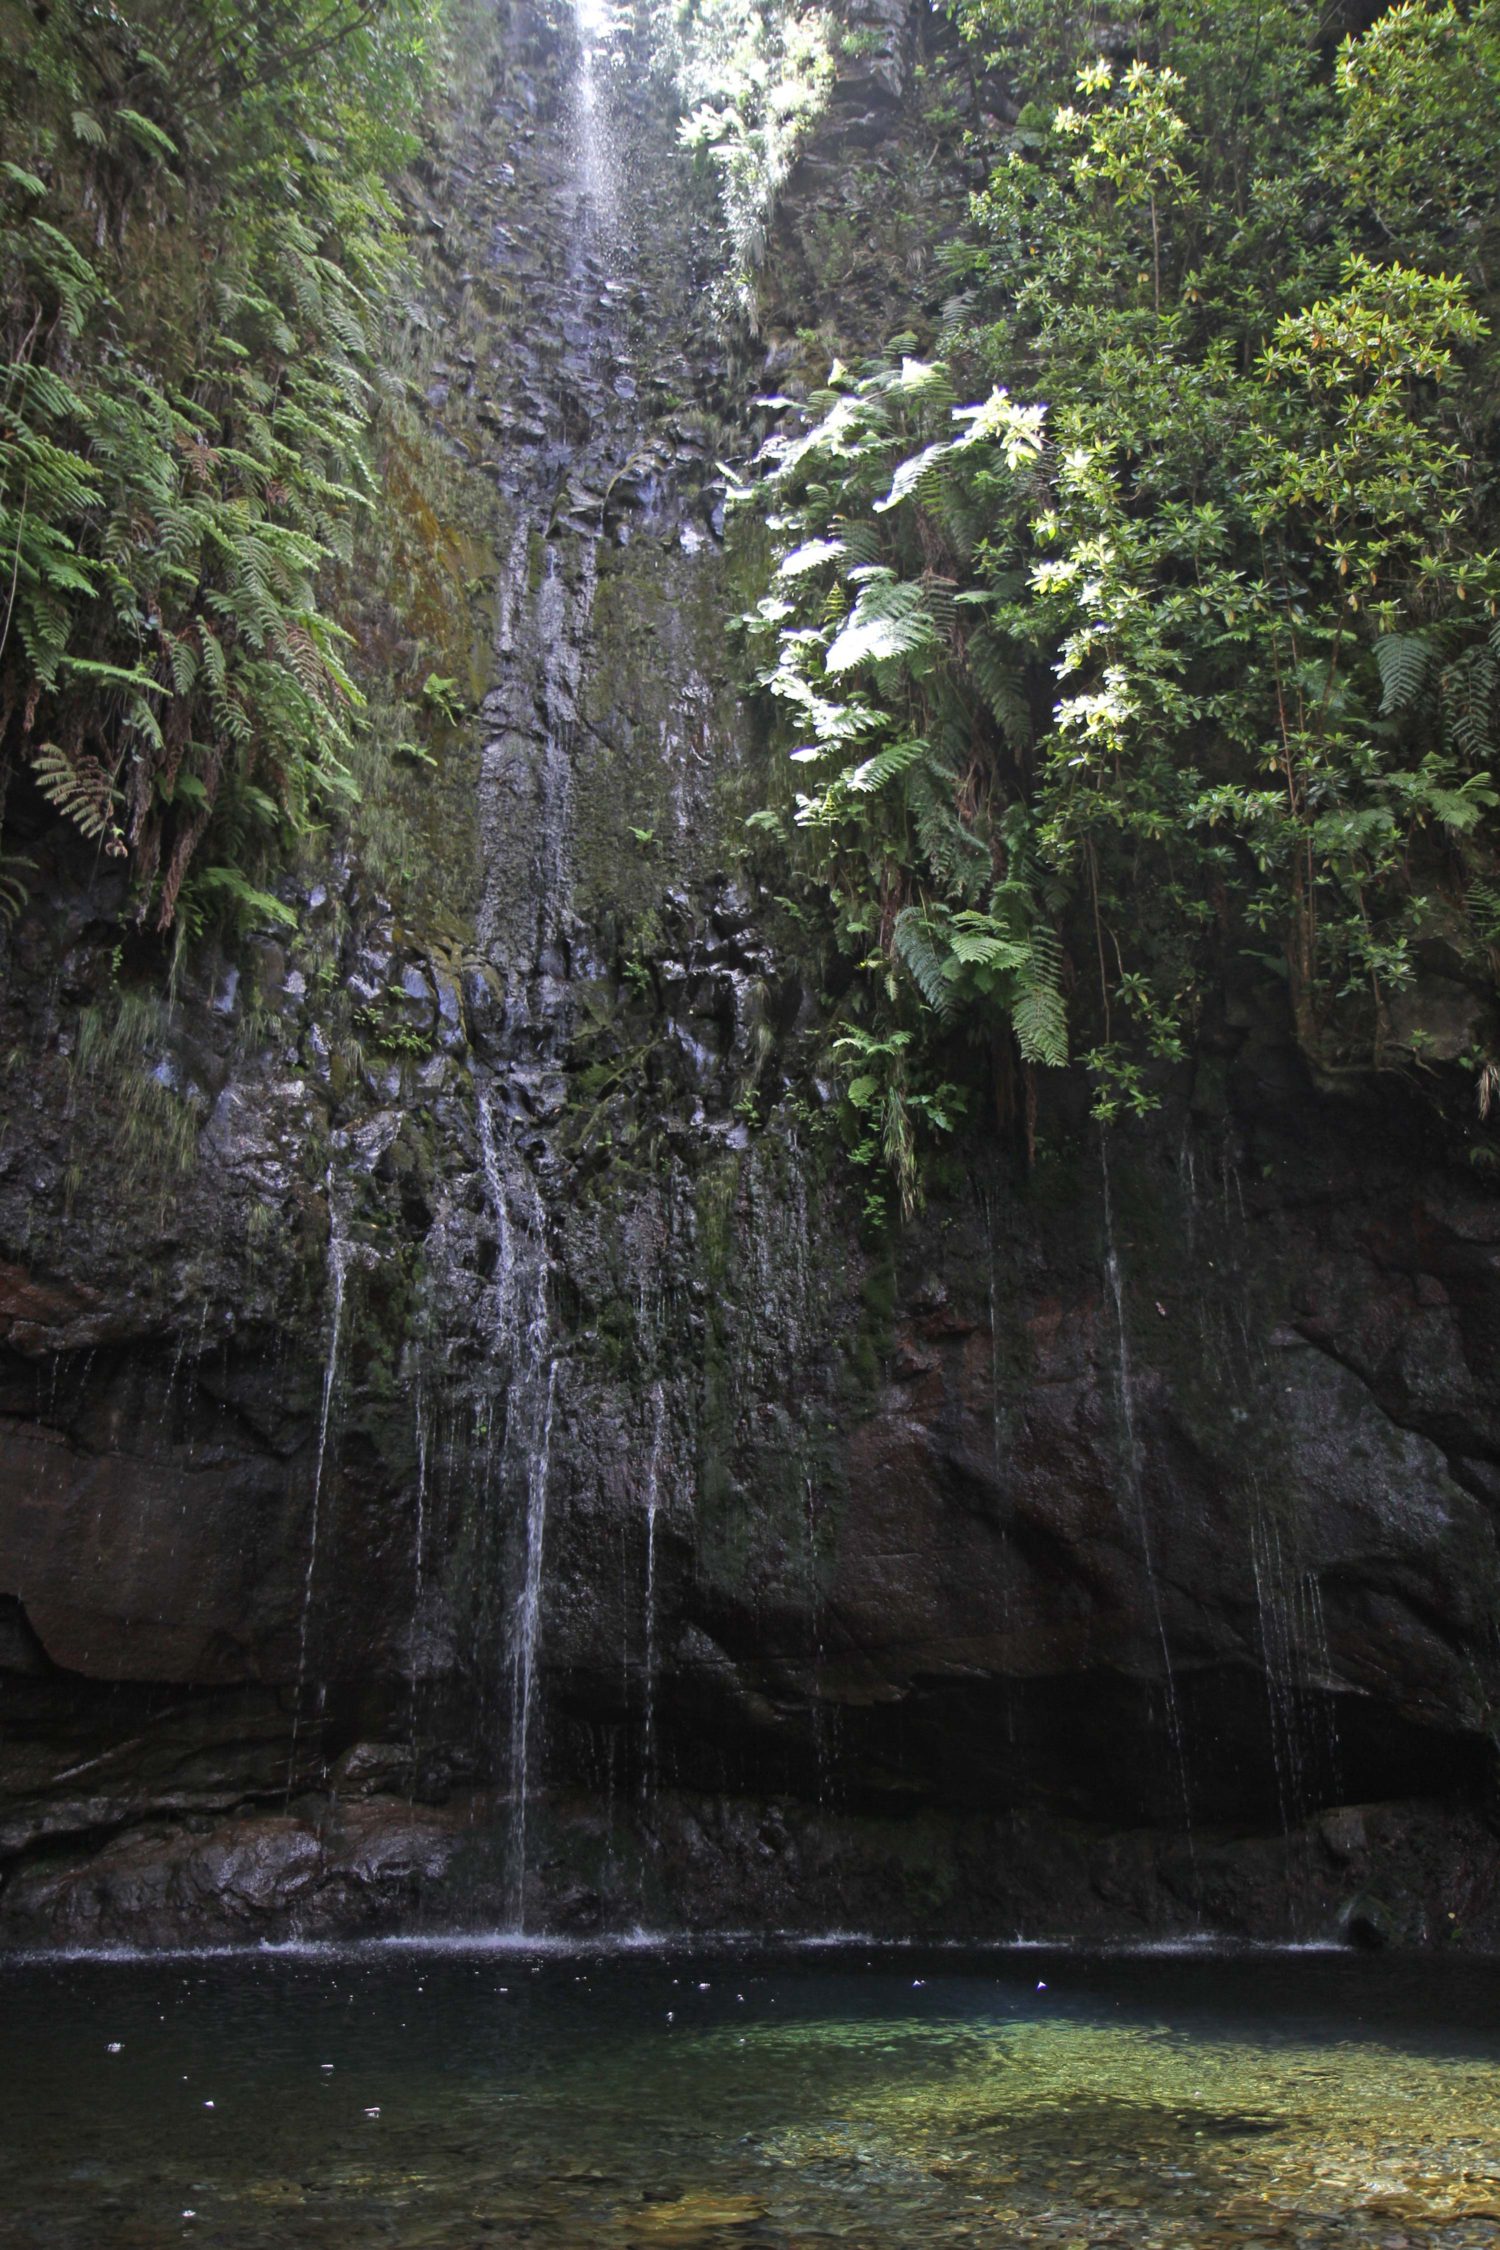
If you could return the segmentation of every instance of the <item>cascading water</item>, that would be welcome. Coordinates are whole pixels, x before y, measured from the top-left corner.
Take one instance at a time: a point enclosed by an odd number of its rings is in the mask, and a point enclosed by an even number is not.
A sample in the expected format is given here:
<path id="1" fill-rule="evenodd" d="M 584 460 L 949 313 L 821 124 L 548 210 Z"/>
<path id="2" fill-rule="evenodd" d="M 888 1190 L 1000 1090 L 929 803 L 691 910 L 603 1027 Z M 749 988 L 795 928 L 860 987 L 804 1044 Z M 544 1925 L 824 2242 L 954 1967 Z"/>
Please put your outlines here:
<path id="1" fill-rule="evenodd" d="M 299 1617 L 295 1695 L 286 1782 L 288 1797 L 294 1788 L 306 1683 L 308 1644 L 319 1550 L 321 1511 L 330 1434 L 339 1382 L 348 1274 L 356 1250 L 348 1237 L 335 1188 L 334 1171 L 331 1163 L 324 1178 L 329 1224 L 327 1255 L 329 1314 L 313 1484 L 309 1516 L 308 1547 Z"/>
<path id="2" fill-rule="evenodd" d="M 480 1546 L 505 1564 L 512 1592 L 501 1608 L 508 1710 L 505 1745 L 511 1804 L 506 1886 L 512 1925 L 526 1927 L 530 1820 L 546 1754 L 541 1657 L 547 1606 L 547 1523 L 553 1433 L 564 1380 L 549 1305 L 552 1224 L 545 1188 L 559 1171 L 550 1132 L 561 1106 L 580 934 L 573 908 L 574 756 L 579 730 L 578 702 L 597 584 L 598 468 L 586 462 L 609 346 L 611 285 L 622 239 L 622 174 L 601 58 L 602 17 L 579 8 L 567 104 L 566 161 L 556 187 L 567 242 L 558 313 L 563 444 L 538 460 L 535 483 L 519 492 L 510 563 L 502 580 L 497 631 L 498 678 L 483 707 L 494 732 L 483 753 L 480 808 L 486 863 L 476 935 L 505 1000 L 474 1099 L 483 1190 L 495 1233 L 496 1259 L 488 1320 L 489 1362 L 478 1418 L 485 1433 L 485 1505 L 511 1528 Z"/>
<path id="3" fill-rule="evenodd" d="M 1006 1409 L 1003 1395 L 1000 1335 L 1000 1286 L 996 1214 L 990 1193 L 985 1189 L 981 1194 L 987 1249 L 987 1291 L 990 1338 L 990 1369 L 992 1404 L 992 1466 L 997 1496 L 1004 1492 L 1006 1483 L 1005 1463 Z M 1002 1627 L 1007 1648 L 1012 1645 L 1014 1618 L 1014 1574 L 1011 1552 L 1007 1550 L 1002 1586 Z M 1013 1749 L 1016 1741 L 1016 1685 L 1014 1675 L 1007 1675 L 1004 1692 L 1007 1741 Z"/>
<path id="4" fill-rule="evenodd" d="M 645 1493 L 646 1543 L 644 1598 L 644 1643 L 640 1788 L 643 1803 L 649 1813 L 656 1789 L 656 1750 L 655 1695 L 657 1664 L 656 1571 L 657 1529 L 666 1426 L 666 1398 L 663 1384 L 658 1380 L 651 1389 L 652 1424 Z"/>
<path id="5" fill-rule="evenodd" d="M 527 1467 L 524 1573 L 515 1609 L 512 1673 L 511 1763 L 513 1802 L 510 1889 L 513 1923 L 518 1932 L 525 1927 L 527 1842 L 534 1702 L 537 1678 L 537 1658 L 542 1622 L 542 1594 L 548 1488 L 557 1382 L 557 1362 L 547 1364 L 540 1419 Z"/>
<path id="6" fill-rule="evenodd" d="M 432 1432 L 426 1388 L 419 1372 L 413 1390 L 413 1432 L 416 1454 L 416 1481 L 413 1531 L 411 1608 L 407 1652 L 409 1695 L 407 1718 L 407 1743 L 414 1779 L 419 1761 L 419 1690 L 428 1526 L 427 1522 L 432 1469 Z"/>
<path id="7" fill-rule="evenodd" d="M 1337 1739 L 1333 1699 L 1336 1683 L 1323 1620 L 1320 1582 L 1301 1552 L 1302 1532 L 1296 1517 L 1277 1505 L 1274 1478 L 1269 1494 L 1258 1468 L 1249 1468 L 1244 1505 L 1255 1632 L 1265 1688 L 1269 1753 L 1282 1829 L 1289 1843 L 1317 1803 L 1339 1795 Z M 1228 1274 L 1231 1287 L 1201 1290 L 1201 1318 L 1213 1324 L 1220 1363 L 1235 1370 L 1238 1393 L 1246 1399 L 1273 1397 L 1278 1384 L 1251 1306 L 1251 1275 L 1244 1256 L 1249 1222 L 1241 1170 L 1228 1133 L 1215 1153 L 1219 1194 L 1201 1196 L 1192 1128 L 1185 1128 L 1178 1157 L 1191 1271 L 1200 1276 L 1200 1232 L 1205 1273 Z M 1235 1407 L 1237 1418 L 1248 1421 L 1251 1409 Z M 1288 1894 L 1295 1898 L 1298 1885 L 1291 1879 Z"/>
<path id="8" fill-rule="evenodd" d="M 534 1177 L 522 1154 L 498 1134 L 492 1096 L 480 1090 L 475 1102 L 483 1176 L 498 1241 L 491 1310 L 492 1379 L 498 1396 L 503 1390 L 503 1438 L 490 1452 L 493 1501 L 503 1507 L 520 1495 L 520 1553 L 508 1624 L 509 1714 L 508 1743 L 512 1806 L 508 1888 L 512 1918 L 518 1930 L 524 1923 L 529 1793 L 533 1784 L 547 1502 L 558 1371 L 552 1345 L 548 1300 L 547 1213 Z"/>
<path id="9" fill-rule="evenodd" d="M 1115 1329 L 1117 1394 L 1123 1433 L 1126 1492 L 1134 1520 L 1156 1636 L 1161 1652 L 1167 1727 L 1190 1852 L 1194 1859 L 1192 1801 L 1185 1736 L 1169 1639 L 1161 1599 L 1143 1477 L 1122 1269 L 1117 1246 L 1107 1139 L 1101 1131 L 1099 1142 L 1106 1254 L 1105 1267 L 1111 1298 Z"/>
<path id="10" fill-rule="evenodd" d="M 572 123 L 577 153 L 578 174 L 595 238 L 611 246 L 620 226 L 623 171 L 608 104 L 600 86 L 601 45 L 609 30 L 609 9 L 603 0 L 575 0 L 574 15 L 578 60 L 572 95 Z"/>

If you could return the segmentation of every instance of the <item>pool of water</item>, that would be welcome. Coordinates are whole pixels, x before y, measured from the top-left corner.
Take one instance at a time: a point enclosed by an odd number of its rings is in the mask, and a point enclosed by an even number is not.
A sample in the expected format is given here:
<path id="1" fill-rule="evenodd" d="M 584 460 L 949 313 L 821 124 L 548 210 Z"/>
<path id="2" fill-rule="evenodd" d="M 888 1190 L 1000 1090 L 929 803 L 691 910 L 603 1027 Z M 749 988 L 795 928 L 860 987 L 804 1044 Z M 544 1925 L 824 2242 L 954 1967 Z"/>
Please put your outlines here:
<path id="1" fill-rule="evenodd" d="M 1302 1954 L 1090 1956 L 1031 1951 L 976 1956 L 843 1946 L 780 1953 L 729 1944 L 698 1953 L 636 1948 L 611 1954 L 399 1947 L 277 1955 L 0 1962 L 0 2245 L 37 2250 L 124 2250 L 182 2241 L 242 2250 L 337 2244 L 340 2250 L 486 2250 L 489 2245 L 898 2250 L 934 2245 L 1380 2245 L 1500 2245 L 1500 1967 Z"/>

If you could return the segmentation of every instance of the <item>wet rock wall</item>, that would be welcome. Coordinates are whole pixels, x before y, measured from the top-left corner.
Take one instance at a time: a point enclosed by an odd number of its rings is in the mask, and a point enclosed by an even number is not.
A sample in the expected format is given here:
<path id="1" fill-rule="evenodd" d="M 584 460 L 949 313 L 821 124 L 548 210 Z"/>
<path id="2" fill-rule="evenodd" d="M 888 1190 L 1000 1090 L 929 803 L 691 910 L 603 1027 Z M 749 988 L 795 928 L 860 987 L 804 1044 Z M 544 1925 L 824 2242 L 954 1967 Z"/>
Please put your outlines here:
<path id="1" fill-rule="evenodd" d="M 0 1196 L 0 1935 L 22 1941 L 166 1940 L 491 1922 L 587 1929 L 649 1923 L 1121 1936 L 1192 1930 L 1494 1943 L 1498 1205 L 1420 1104 L 1384 1086 L 1329 1098 L 1302 1079 L 1272 999 L 1237 1004 L 1157 1120 L 1101 1141 L 1066 1081 L 1044 1096 L 1033 1155 L 1005 1128 L 974 1136 L 901 1239 L 867 1233 L 821 1070 L 837 964 L 744 832 L 759 752 L 724 625 L 753 566 L 724 523 L 721 463 L 754 449 L 760 387 L 816 373 L 797 322 L 923 317 L 937 300 L 933 244 L 965 187 L 957 157 L 920 199 L 895 193 L 927 29 L 903 13 L 860 50 L 789 192 L 766 273 L 763 336 L 727 341 L 712 316 L 713 204 L 639 55 L 586 65 L 573 28 L 519 8 L 504 17 L 411 190 L 426 244 L 425 430 L 450 467 L 466 563 L 470 694 L 390 882 L 367 832 L 305 874 L 295 940 L 253 939 L 158 1002 L 118 948 L 108 880 L 43 838 L 43 908 L 13 933 L 0 1006 L 9 1061 Z"/>

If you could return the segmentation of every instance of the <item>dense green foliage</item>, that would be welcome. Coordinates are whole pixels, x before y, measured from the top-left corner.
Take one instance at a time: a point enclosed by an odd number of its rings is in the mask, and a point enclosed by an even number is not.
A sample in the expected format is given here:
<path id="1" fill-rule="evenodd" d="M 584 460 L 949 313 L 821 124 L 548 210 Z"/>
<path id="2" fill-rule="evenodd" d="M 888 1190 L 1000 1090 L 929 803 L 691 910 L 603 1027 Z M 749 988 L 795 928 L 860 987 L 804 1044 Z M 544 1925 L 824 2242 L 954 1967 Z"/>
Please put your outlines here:
<path id="1" fill-rule="evenodd" d="M 767 6 L 756 0 L 654 0 L 651 47 L 667 71 L 684 114 L 680 130 L 684 145 L 706 157 L 716 168 L 730 256 L 726 309 L 742 312 L 753 304 L 752 275 L 765 253 L 772 210 L 806 130 L 818 114 L 832 80 L 837 34 L 831 11 L 817 6 Z"/>
<path id="2" fill-rule="evenodd" d="M 1467 1062 L 1480 1069 L 1500 912 L 1492 767 L 1500 718 L 1500 533 L 1490 475 L 1496 374 L 1490 327 L 1500 175 L 1500 6 L 1409 0 L 1330 52 L 1306 0 L 1158 0 L 1095 47 L 1095 18 L 1038 0 L 959 0 L 961 29 L 1014 92 L 1015 127 L 989 127 L 989 179 L 950 258 L 956 297 L 925 358 L 911 337 L 829 377 L 809 427 L 775 441 L 755 498 L 781 542 L 775 581 L 748 621 L 802 781 L 793 812 L 799 857 L 835 902 L 842 936 L 866 972 L 850 1030 L 851 1097 L 912 1193 L 913 1090 L 957 1075 L 965 1040 L 1007 1069 L 1087 1060 L 1101 1116 L 1151 1105 L 1214 992 L 1250 968 L 1284 979 L 1296 1039 L 1320 1071 L 1422 1063 L 1421 975 L 1434 962 L 1474 1004 Z"/>
<path id="3" fill-rule="evenodd" d="M 223 907 L 288 919 L 256 873 L 350 787 L 343 756 L 360 700 L 320 583 L 349 546 L 371 483 L 362 447 L 374 400 L 372 339 L 402 251 L 389 180 L 410 154 L 423 79 L 427 0 L 54 0 L 0 0 L 0 647 L 0 797 L 19 769 L 107 855 L 127 865 L 136 917 L 156 929 L 193 927 Z M 14 906 L 25 867 L 11 858 L 7 902 Z"/>

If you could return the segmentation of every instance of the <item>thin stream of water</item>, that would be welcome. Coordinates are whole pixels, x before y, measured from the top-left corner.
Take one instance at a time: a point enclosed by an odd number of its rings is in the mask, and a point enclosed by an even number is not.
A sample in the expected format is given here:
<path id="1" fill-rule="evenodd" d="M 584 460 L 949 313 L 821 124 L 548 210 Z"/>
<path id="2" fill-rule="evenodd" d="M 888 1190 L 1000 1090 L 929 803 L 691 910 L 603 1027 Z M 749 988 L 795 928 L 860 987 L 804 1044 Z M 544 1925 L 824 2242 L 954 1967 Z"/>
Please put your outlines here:
<path id="1" fill-rule="evenodd" d="M 309 1516 L 308 1549 L 299 1614 L 297 1666 L 286 1784 L 288 1797 L 294 1788 L 305 1692 L 309 1633 L 319 1552 L 321 1510 L 330 1432 L 339 1377 L 348 1273 L 353 1253 L 334 1189 L 334 1173 L 331 1163 L 324 1178 L 329 1220 L 327 1267 L 330 1306 L 313 1485 Z"/>
<path id="2" fill-rule="evenodd" d="M 658 1379 L 651 1391 L 652 1422 L 645 1491 L 646 1541 L 644 1608 L 644 1657 L 641 1780 L 641 1797 L 648 1813 L 656 1794 L 656 1752 L 655 1695 L 657 1664 L 656 1569 L 657 1521 L 660 1503 L 660 1483 L 666 1427 L 665 1387 Z"/>
<path id="3" fill-rule="evenodd" d="M 1004 1453 L 1005 1408 L 1002 1381 L 1000 1337 L 1000 1295 L 996 1215 L 988 1188 L 981 1190 L 981 1205 L 984 1212 L 987 1249 L 987 1284 L 990 1342 L 992 1464 L 997 1502 L 1006 1489 Z M 1002 1631 L 1007 1653 L 1013 1648 L 1014 1598 L 1014 1557 L 1007 1540 L 1001 1587 Z M 1016 1740 L 1016 1683 L 1014 1673 L 1007 1674 L 1004 1686 L 1004 1708 L 1008 1743 L 1014 1748 Z"/>
<path id="4" fill-rule="evenodd" d="M 1176 1772 L 1196 1893 L 1197 1875 L 1191 1792 L 1184 1729 L 1164 1611 L 1162 1606 L 1143 1477 L 1122 1270 L 1117 1247 L 1107 1140 L 1102 1130 L 1099 1139 L 1106 1248 L 1106 1272 L 1114 1314 L 1118 1398 L 1125 1440 L 1124 1455 L 1127 1491 L 1135 1521 L 1156 1635 L 1161 1652 L 1168 1733 Z"/>
<path id="5" fill-rule="evenodd" d="M 536 1445 L 528 1466 L 525 1566 L 514 1622 L 511 1765 L 513 1797 L 511 1894 L 513 1926 L 521 1932 L 525 1927 L 528 1821 L 532 1760 L 533 1711 L 537 1682 L 537 1657 L 542 1625 L 542 1595 L 547 1503 L 558 1366 L 554 1358 L 547 1366 L 544 1401 Z"/>

